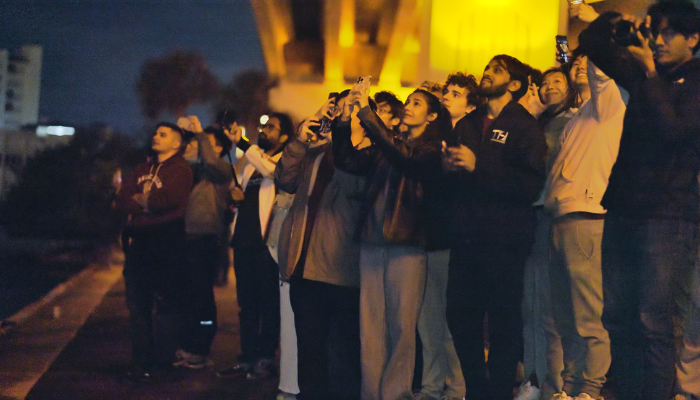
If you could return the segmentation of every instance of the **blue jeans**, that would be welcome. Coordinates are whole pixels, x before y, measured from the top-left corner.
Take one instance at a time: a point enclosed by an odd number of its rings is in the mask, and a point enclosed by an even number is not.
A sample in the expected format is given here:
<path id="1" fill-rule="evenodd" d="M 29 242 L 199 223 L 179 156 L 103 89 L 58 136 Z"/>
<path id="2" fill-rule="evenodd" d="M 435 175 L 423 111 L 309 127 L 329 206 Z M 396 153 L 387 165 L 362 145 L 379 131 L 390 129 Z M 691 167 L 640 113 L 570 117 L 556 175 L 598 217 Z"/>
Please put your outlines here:
<path id="1" fill-rule="evenodd" d="M 603 324 L 610 334 L 612 361 L 610 372 L 615 382 L 616 399 L 667 400 L 672 397 L 675 377 L 674 319 L 678 314 L 675 300 L 679 294 L 682 282 L 690 278 L 694 262 L 698 228 L 697 224 L 689 221 L 666 219 L 638 219 L 619 216 L 610 213 L 606 216 L 602 246 L 602 260 L 604 299 Z"/>

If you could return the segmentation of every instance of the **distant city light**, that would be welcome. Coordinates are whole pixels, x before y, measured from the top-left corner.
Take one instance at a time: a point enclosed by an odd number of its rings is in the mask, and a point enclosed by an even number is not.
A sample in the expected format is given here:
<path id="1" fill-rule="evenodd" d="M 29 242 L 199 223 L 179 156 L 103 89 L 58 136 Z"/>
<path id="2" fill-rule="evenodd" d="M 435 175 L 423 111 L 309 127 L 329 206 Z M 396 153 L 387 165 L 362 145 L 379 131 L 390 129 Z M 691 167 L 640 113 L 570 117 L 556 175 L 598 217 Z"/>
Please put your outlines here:
<path id="1" fill-rule="evenodd" d="M 267 115 L 262 115 L 260 118 L 260 123 L 261 125 L 265 125 L 268 121 L 269 120 L 269 116 Z"/>
<path id="2" fill-rule="evenodd" d="M 45 137 L 49 135 L 58 136 L 70 136 L 74 135 L 75 131 L 74 127 L 56 126 L 38 126 L 36 130 L 36 135 L 39 137 Z"/>

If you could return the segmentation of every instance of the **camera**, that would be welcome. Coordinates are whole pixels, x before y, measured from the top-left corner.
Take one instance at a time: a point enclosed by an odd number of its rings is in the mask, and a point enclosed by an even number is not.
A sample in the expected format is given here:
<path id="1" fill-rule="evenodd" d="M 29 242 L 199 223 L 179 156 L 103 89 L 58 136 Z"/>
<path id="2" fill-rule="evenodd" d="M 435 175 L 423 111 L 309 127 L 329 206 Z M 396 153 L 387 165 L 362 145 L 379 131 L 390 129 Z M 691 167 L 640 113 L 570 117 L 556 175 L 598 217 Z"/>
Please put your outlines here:
<path id="1" fill-rule="evenodd" d="M 637 35 L 638 31 L 642 36 L 648 38 L 650 41 L 650 46 L 653 46 L 653 39 L 650 30 L 643 24 L 636 28 L 634 23 L 627 20 L 621 19 L 614 24 L 613 33 L 612 37 L 614 42 L 621 47 L 634 46 L 640 47 L 642 45 Z"/>

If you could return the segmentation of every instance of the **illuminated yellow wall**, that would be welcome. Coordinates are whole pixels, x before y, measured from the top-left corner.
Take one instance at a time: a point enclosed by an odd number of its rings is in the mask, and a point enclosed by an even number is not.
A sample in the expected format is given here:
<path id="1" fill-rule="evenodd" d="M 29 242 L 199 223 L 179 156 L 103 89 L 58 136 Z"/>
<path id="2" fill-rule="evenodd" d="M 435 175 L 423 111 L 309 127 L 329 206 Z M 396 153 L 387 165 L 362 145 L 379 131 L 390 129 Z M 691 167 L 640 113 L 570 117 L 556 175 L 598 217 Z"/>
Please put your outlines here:
<path id="1" fill-rule="evenodd" d="M 453 71 L 464 70 L 479 76 L 492 56 L 499 54 L 508 54 L 535 67 L 543 70 L 553 65 L 555 56 L 555 38 L 558 29 L 559 9 L 559 0 L 466 0 L 457 2 L 453 0 L 432 0 L 432 12 L 430 28 L 430 68 L 432 73 L 444 76 Z"/>

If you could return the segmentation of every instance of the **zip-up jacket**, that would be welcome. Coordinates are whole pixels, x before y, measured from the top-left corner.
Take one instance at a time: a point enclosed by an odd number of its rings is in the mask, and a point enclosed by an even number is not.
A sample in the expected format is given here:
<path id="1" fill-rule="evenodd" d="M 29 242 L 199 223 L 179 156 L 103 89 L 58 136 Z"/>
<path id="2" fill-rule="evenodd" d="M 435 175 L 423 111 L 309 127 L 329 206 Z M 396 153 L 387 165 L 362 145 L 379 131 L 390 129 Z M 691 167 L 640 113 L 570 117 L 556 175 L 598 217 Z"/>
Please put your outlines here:
<path id="1" fill-rule="evenodd" d="M 626 49 L 621 48 L 612 41 L 613 21 L 621 15 L 617 13 L 605 13 L 595 20 L 581 33 L 579 40 L 589 59 L 630 94 L 626 112 L 617 160 L 611 172 L 609 183 L 601 204 L 611 213 L 636 218 L 667 218 L 698 222 L 698 172 L 700 168 L 700 60 L 694 58 L 670 71 L 663 71 L 660 65 L 658 76 L 647 78 L 642 65 L 631 56 Z"/>
<path id="2" fill-rule="evenodd" d="M 360 211 L 355 239 L 367 243 L 382 245 L 396 244 L 418 246 L 425 246 L 425 216 L 423 198 L 423 180 L 440 171 L 440 148 L 437 141 L 431 141 L 424 135 L 411 142 L 392 137 L 389 131 L 374 112 L 367 106 L 361 109 L 357 115 L 365 127 L 367 135 L 372 141 L 375 152 L 365 152 L 366 156 L 358 157 L 358 152 L 354 150 L 350 138 L 349 120 L 338 124 L 338 133 L 333 141 L 336 166 L 340 169 L 355 174 L 371 176 L 367 192 Z"/>
<path id="3" fill-rule="evenodd" d="M 536 222 L 532 205 L 539 195 L 544 183 L 547 148 L 544 136 L 534 117 L 521 105 L 514 101 L 506 105 L 484 134 L 483 128 L 487 110 L 486 106 L 480 107 L 459 121 L 455 127 L 455 133 L 461 142 L 471 149 L 476 154 L 476 164 L 473 172 L 465 175 L 460 181 L 456 212 L 455 236 L 463 238 L 473 238 L 491 243 L 520 243 L 533 240 L 534 230 Z"/>

